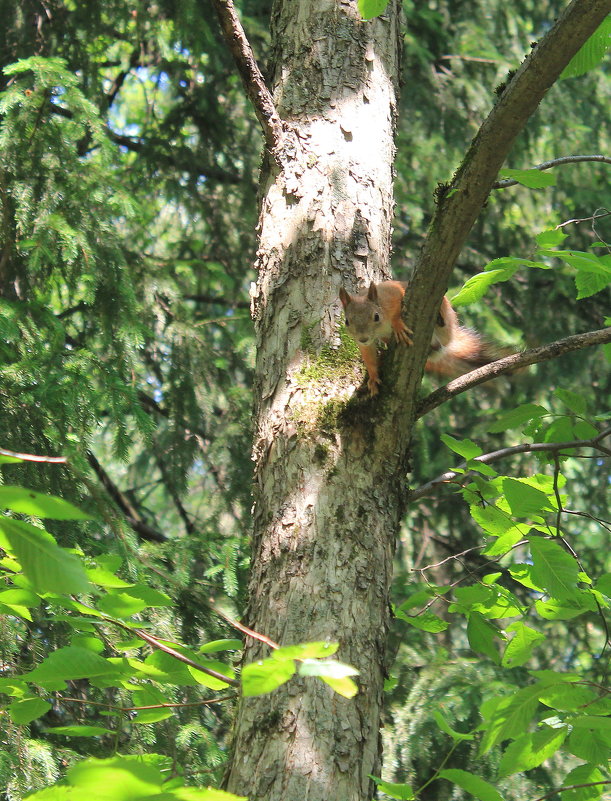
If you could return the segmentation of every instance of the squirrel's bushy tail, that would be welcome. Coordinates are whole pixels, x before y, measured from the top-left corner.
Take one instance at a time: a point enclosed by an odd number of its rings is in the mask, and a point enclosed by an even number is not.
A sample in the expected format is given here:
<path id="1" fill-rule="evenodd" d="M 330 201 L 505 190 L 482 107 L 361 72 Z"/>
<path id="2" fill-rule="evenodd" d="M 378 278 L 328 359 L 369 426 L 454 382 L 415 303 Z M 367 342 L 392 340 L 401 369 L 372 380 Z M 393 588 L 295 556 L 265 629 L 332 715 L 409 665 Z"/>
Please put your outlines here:
<path id="1" fill-rule="evenodd" d="M 476 332 L 462 326 L 458 326 L 454 329 L 452 338 L 446 345 L 433 347 L 426 364 L 426 371 L 449 377 L 456 377 L 510 354 L 511 350 L 498 347 L 485 342 Z"/>

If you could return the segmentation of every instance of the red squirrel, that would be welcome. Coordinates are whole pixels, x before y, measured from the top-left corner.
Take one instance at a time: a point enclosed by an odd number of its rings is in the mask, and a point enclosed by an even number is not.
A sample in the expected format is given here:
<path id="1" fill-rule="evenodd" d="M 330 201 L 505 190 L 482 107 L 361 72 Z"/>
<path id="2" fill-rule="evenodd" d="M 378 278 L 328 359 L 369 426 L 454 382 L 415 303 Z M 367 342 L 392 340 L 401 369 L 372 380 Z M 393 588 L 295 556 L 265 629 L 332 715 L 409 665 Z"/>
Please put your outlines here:
<path id="1" fill-rule="evenodd" d="M 408 283 L 390 280 L 376 284 L 372 282 L 367 290 L 356 295 L 351 295 L 342 287 L 340 291 L 340 299 L 344 309 L 346 329 L 356 341 L 369 376 L 367 385 L 371 396 L 377 395 L 379 383 L 377 345 L 378 341 L 388 342 L 393 332 L 397 341 L 407 345 L 414 344 L 409 336 L 413 334 L 401 318 L 402 302 Z M 489 348 L 477 333 L 460 325 L 455 311 L 445 296 L 440 308 L 431 343 L 431 352 L 425 366 L 426 371 L 454 377 L 495 360 L 499 355 Z"/>

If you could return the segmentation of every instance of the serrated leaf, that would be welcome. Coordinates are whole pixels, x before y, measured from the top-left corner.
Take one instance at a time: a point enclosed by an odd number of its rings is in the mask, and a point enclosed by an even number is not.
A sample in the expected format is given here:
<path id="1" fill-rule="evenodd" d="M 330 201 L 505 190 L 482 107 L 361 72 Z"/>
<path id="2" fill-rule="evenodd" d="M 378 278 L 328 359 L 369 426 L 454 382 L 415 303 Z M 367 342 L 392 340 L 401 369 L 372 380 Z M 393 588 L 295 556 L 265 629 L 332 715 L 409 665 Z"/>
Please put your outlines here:
<path id="1" fill-rule="evenodd" d="M 538 731 L 525 733 L 519 737 L 506 748 L 499 765 L 499 777 L 503 778 L 512 774 L 525 771 L 539 766 L 546 760 L 555 754 L 567 737 L 568 728 L 564 727 L 559 729 L 543 726 Z"/>
<path id="2" fill-rule="evenodd" d="M 418 615 L 410 615 L 397 611 L 395 616 L 399 619 L 403 620 L 415 628 L 426 632 L 437 633 L 446 630 L 449 624 L 444 620 L 431 612 L 426 611 Z"/>
<path id="3" fill-rule="evenodd" d="M 507 739 L 513 739 L 529 729 L 538 706 L 539 700 L 538 696 L 541 691 L 539 686 L 535 685 L 524 688 L 513 694 L 499 699 L 494 699 L 494 703 L 488 705 L 491 711 L 488 717 L 481 726 L 485 732 L 479 751 L 484 754 L 497 744 Z M 482 707 L 482 716 L 484 711 Z"/>
<path id="4" fill-rule="evenodd" d="M 312 642 L 288 646 L 284 646 L 273 651 L 271 655 L 271 659 L 306 659 L 327 658 L 336 653 L 339 647 L 339 643 L 323 642 Z"/>
<path id="5" fill-rule="evenodd" d="M 560 75 L 560 80 L 579 76 L 591 70 L 598 65 L 603 58 L 609 45 L 609 37 L 611 34 L 611 19 L 607 17 L 573 57 L 569 62 Z"/>
<path id="6" fill-rule="evenodd" d="M 244 646 L 242 641 L 237 639 L 219 639 L 203 644 L 198 650 L 199 653 L 212 653 L 220 651 L 233 651 L 242 650 Z"/>
<path id="7" fill-rule="evenodd" d="M 567 749 L 570 753 L 587 762 L 595 764 L 607 765 L 611 754 L 611 732 L 598 727 L 590 729 L 583 727 L 578 728 L 574 728 L 569 737 L 567 745 Z"/>
<path id="8" fill-rule="evenodd" d="M 482 449 L 474 442 L 468 439 L 459 440 L 447 434 L 441 434 L 440 438 L 448 448 L 461 456 L 466 460 L 469 460 L 483 453 Z"/>
<path id="9" fill-rule="evenodd" d="M 52 708 L 52 705 L 43 699 L 38 697 L 25 697 L 12 702 L 8 707 L 9 714 L 14 723 L 20 725 L 25 725 L 42 716 Z"/>
<path id="10" fill-rule="evenodd" d="M 492 284 L 508 280 L 525 262 L 522 260 L 508 258 L 495 260 L 488 265 L 485 272 L 480 273 L 468 279 L 458 293 L 451 298 L 451 302 L 453 306 L 467 305 L 475 302 L 483 297 L 486 291 Z M 487 269 L 494 264 L 498 264 L 502 262 L 505 266 L 499 269 Z"/>
<path id="11" fill-rule="evenodd" d="M 68 736 L 91 737 L 103 736 L 103 735 L 107 734 L 115 736 L 116 732 L 102 727 L 90 725 L 73 725 L 69 726 L 50 727 L 45 728 L 45 733 Z"/>
<path id="12" fill-rule="evenodd" d="M 75 555 L 57 545 L 53 537 L 47 532 L 23 521 L 2 517 L 0 521 L 0 545 L 14 554 L 18 560 L 26 577 L 31 581 L 33 587 L 37 592 L 44 593 L 48 592 L 61 594 L 84 593 L 91 589 L 81 560 Z"/>
<path id="13" fill-rule="evenodd" d="M 555 185 L 556 181 L 555 175 L 551 173 L 547 173 L 533 168 L 534 169 L 502 169 L 499 174 L 501 178 L 506 178 L 511 179 L 528 188 L 537 189 Z"/>
<path id="14" fill-rule="evenodd" d="M 496 627 L 483 618 L 481 614 L 477 612 L 471 612 L 468 619 L 467 632 L 469 643 L 472 649 L 487 656 L 496 664 L 500 664 L 500 657 L 496 645 L 496 641 L 499 633 Z"/>
<path id="15" fill-rule="evenodd" d="M 607 777 L 601 772 L 597 766 L 589 764 L 580 765 L 569 772 L 562 782 L 562 786 L 567 786 L 576 785 L 578 789 L 567 790 L 560 792 L 561 801 L 596 801 L 601 798 L 607 785 L 604 781 Z"/>
<path id="16" fill-rule="evenodd" d="M 338 678 L 327 676 L 320 676 L 319 678 L 329 686 L 337 693 L 342 696 L 349 699 L 355 696 L 358 692 L 358 687 L 354 681 L 349 677 Z"/>
<path id="17" fill-rule="evenodd" d="M 456 742 L 464 740 L 473 740 L 475 735 L 468 733 L 462 733 L 457 731 L 450 726 L 442 715 L 441 711 L 437 709 L 433 711 L 433 716 L 437 724 L 442 731 L 450 736 Z"/>
<path id="18" fill-rule="evenodd" d="M 577 586 L 579 570 L 579 566 L 576 560 L 553 541 L 538 537 L 530 537 L 529 542 L 533 564 L 531 574 L 536 584 L 542 587 L 553 597 L 561 600 L 569 599 L 574 603 L 579 603 L 581 599 Z"/>
<path id="19" fill-rule="evenodd" d="M 241 678 L 243 695 L 248 697 L 261 695 L 272 691 L 288 681 L 297 671 L 293 660 L 282 661 L 270 659 L 266 659 L 246 665 L 242 670 Z"/>
<path id="20" fill-rule="evenodd" d="M 506 647 L 501 662 L 502 667 L 515 667 L 520 666 L 529 660 L 536 645 L 545 640 L 545 635 L 530 628 L 520 621 L 516 621 L 507 627 L 506 631 L 511 632 L 515 632 L 514 636 Z"/>
<path id="21" fill-rule="evenodd" d="M 498 433 L 521 426 L 525 422 L 543 417 L 549 413 L 547 409 L 539 404 L 527 403 L 519 406 L 497 417 L 493 424 L 487 427 L 488 433 Z"/>
<path id="22" fill-rule="evenodd" d="M 587 410 L 587 404 L 584 396 L 576 392 L 560 388 L 559 388 L 554 391 L 554 395 L 560 399 L 570 410 L 579 415 L 584 415 Z"/>
<path id="23" fill-rule="evenodd" d="M 527 483 L 513 478 L 505 477 L 502 482 L 503 492 L 512 514 L 518 517 L 529 517 L 554 508 L 551 504 L 548 495 L 544 492 L 536 488 L 531 486 Z"/>
<path id="24" fill-rule="evenodd" d="M 503 798 L 493 785 L 478 776 L 466 771 L 459 769 L 447 769 L 440 771 L 439 776 L 457 785 L 482 801 L 503 801 Z"/>
<path id="25" fill-rule="evenodd" d="M 369 20 L 383 13 L 388 5 L 389 0 L 358 0 L 358 9 L 361 16 L 364 20 Z"/>
<path id="26" fill-rule="evenodd" d="M 89 520 L 90 516 L 68 502 L 58 497 L 37 492 L 32 490 L 17 486 L 4 485 L 0 487 L 0 508 L 9 509 L 14 512 L 42 518 L 49 518 L 59 520 Z"/>
<path id="27" fill-rule="evenodd" d="M 394 783 L 383 781 L 383 780 L 372 775 L 369 775 L 379 789 L 387 795 L 394 799 L 399 799 L 399 801 L 413 801 L 415 796 L 411 786 L 405 783 Z"/>
<path id="28" fill-rule="evenodd" d="M 106 660 L 89 650 L 73 646 L 69 646 L 55 650 L 29 673 L 24 674 L 23 678 L 46 687 L 60 684 L 64 686 L 66 680 L 70 680 L 117 675 L 117 668 Z"/>

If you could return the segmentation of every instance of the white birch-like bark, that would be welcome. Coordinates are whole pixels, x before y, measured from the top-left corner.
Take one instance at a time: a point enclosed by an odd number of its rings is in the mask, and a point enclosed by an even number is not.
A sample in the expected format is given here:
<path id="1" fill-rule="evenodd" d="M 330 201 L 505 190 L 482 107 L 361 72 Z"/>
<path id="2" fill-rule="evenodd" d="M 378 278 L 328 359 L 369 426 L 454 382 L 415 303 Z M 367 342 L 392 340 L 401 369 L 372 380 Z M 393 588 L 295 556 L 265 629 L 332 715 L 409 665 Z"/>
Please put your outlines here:
<path id="1" fill-rule="evenodd" d="M 312 641 L 339 641 L 338 658 L 358 668 L 360 692 L 352 701 L 341 697 L 316 678 L 294 679 L 271 694 L 240 701 L 227 790 L 265 801 L 359 801 L 372 797 L 371 773 L 380 775 L 379 730 L 393 542 L 401 511 L 402 476 L 376 478 L 384 468 L 382 452 L 370 443 L 367 404 L 338 421 L 336 412 L 362 380 L 356 361 L 348 371 L 306 372 L 322 349 L 338 346 L 338 286 L 356 289 L 355 274 L 364 282 L 387 275 L 393 207 L 392 179 L 399 42 L 398 3 L 392 0 L 384 16 L 368 23 L 359 18 L 355 0 L 278 0 L 272 17 L 276 70 L 272 84 L 278 111 L 291 130 L 286 134 L 283 170 L 271 161 L 263 176 L 257 287 L 252 294 L 257 338 L 254 539 L 247 624 L 283 645 Z M 246 662 L 269 655 L 259 642 L 248 641 Z"/>

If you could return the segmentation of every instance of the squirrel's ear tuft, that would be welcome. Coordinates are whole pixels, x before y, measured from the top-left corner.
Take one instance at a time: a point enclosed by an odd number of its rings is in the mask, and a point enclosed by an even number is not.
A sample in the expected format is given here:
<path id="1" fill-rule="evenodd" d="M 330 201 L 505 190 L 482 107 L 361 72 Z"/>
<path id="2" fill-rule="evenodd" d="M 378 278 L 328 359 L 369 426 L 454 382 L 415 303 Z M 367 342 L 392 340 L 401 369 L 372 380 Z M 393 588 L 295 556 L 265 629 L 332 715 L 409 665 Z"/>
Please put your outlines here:
<path id="1" fill-rule="evenodd" d="M 351 298 L 347 291 L 342 287 L 340 287 L 339 294 L 340 300 L 344 308 L 348 305 L 351 299 Z"/>
<path id="2" fill-rule="evenodd" d="M 377 302 L 378 297 L 376 284 L 372 281 L 369 286 L 367 296 L 368 300 L 373 302 Z"/>

